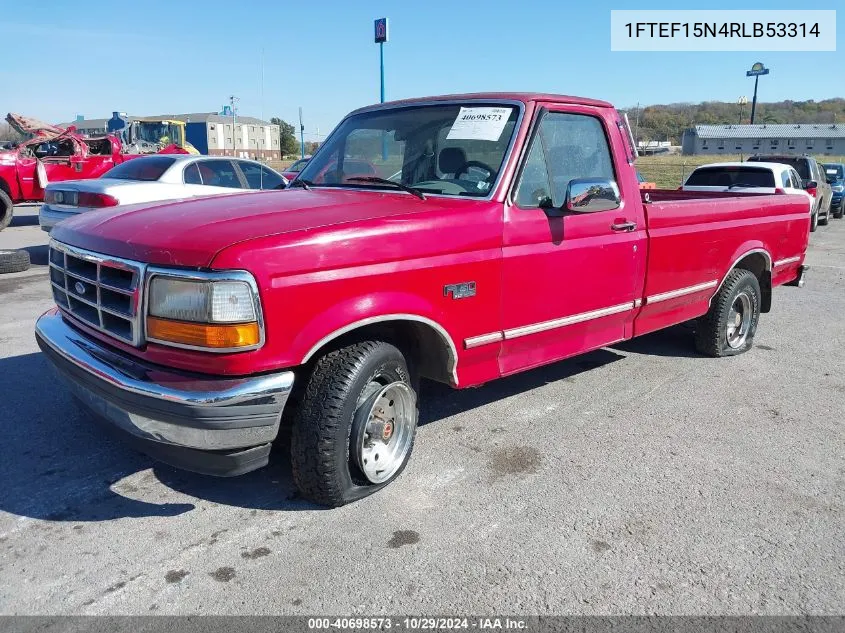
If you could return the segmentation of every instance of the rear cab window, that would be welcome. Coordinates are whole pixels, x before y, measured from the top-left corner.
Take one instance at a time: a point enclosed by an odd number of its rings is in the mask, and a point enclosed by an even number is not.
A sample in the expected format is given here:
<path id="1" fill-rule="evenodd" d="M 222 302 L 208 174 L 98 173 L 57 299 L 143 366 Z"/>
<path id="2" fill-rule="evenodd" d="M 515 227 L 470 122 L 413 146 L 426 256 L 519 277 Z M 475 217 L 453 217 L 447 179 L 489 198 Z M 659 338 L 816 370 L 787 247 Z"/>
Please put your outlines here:
<path id="1" fill-rule="evenodd" d="M 704 167 L 696 169 L 687 179 L 684 186 L 733 187 L 775 187 L 775 178 L 771 169 L 762 167 L 742 166 L 721 166 L 719 167 Z"/>
<path id="2" fill-rule="evenodd" d="M 175 162 L 175 158 L 164 156 L 146 156 L 138 158 L 132 159 L 114 167 L 101 176 L 105 178 L 141 181 L 157 181 Z"/>

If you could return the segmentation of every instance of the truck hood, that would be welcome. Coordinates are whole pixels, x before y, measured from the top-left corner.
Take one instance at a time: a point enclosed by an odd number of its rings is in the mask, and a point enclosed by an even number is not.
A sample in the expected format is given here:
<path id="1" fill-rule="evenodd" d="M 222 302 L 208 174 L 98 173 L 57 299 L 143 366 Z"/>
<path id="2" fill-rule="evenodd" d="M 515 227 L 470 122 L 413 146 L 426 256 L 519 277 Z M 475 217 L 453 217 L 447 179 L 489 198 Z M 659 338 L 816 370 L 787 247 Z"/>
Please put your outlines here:
<path id="1" fill-rule="evenodd" d="M 292 189 L 275 192 L 256 192 L 137 206 L 126 208 L 118 207 L 81 214 L 58 224 L 51 234 L 52 238 L 70 245 L 109 255 L 153 264 L 192 267 L 208 267 L 217 253 L 231 245 L 248 240 L 272 235 L 436 209 L 454 203 L 448 199 L 430 198 L 424 201 L 408 194 L 377 191 L 361 191 L 314 188 L 310 190 Z"/>

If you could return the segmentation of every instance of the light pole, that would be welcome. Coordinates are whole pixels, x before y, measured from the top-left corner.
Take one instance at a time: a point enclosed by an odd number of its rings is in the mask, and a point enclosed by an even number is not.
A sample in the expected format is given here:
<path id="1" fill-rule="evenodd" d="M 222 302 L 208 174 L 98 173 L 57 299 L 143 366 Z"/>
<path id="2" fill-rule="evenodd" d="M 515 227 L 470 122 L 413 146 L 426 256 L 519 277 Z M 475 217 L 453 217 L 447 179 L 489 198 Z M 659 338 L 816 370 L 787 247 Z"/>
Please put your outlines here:
<path id="1" fill-rule="evenodd" d="M 744 107 L 748 102 L 747 96 L 740 96 L 737 102 L 739 106 L 739 124 L 742 125 L 743 115 L 743 111 Z"/>
<path id="2" fill-rule="evenodd" d="M 757 94 L 759 76 L 769 74 L 770 71 L 760 62 L 756 62 L 749 71 L 746 72 L 746 76 L 750 77 L 751 76 L 755 77 L 755 82 L 754 91 L 751 110 L 750 123 L 754 124 L 756 110 Z"/>
<path id="3" fill-rule="evenodd" d="M 385 98 L 384 56 L 384 45 L 388 40 L 388 18 L 377 18 L 374 23 L 374 39 L 375 43 L 379 44 L 380 66 L 380 102 L 384 104 Z M 387 140 L 386 133 L 382 132 L 382 160 L 387 161 Z"/>
<path id="4" fill-rule="evenodd" d="M 299 118 L 300 128 L 301 150 L 301 158 L 305 158 L 304 130 L 302 111 L 302 107 L 299 107 Z"/>
<path id="5" fill-rule="evenodd" d="M 231 94 L 230 99 L 230 105 L 231 109 L 233 130 L 232 129 L 233 134 L 232 138 L 233 142 L 233 156 L 237 156 L 236 149 L 236 101 L 239 101 L 239 98 Z"/>

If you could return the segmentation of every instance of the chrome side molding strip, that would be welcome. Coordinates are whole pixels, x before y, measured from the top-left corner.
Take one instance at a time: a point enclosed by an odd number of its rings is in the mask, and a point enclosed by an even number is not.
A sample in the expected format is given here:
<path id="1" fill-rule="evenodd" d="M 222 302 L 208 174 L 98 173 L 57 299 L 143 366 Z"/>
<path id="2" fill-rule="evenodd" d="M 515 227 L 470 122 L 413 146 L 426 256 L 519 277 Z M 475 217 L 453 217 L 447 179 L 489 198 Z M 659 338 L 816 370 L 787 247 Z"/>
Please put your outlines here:
<path id="1" fill-rule="evenodd" d="M 775 261 L 773 265 L 775 267 L 781 266 L 800 261 L 802 256 L 798 255 L 800 256 L 795 256 Z"/>
<path id="2" fill-rule="evenodd" d="M 632 301 L 623 304 L 552 320 L 505 330 L 503 334 L 505 340 L 509 340 L 532 334 L 541 332 L 620 313 L 630 311 L 634 309 L 634 302 Z"/>
<path id="3" fill-rule="evenodd" d="M 712 280 L 710 281 L 679 289 L 649 296 L 647 296 L 645 300 L 646 304 L 651 304 L 660 302 L 695 293 L 712 288 L 718 285 L 718 280 Z"/>
<path id="4" fill-rule="evenodd" d="M 465 349 L 469 349 L 481 346 L 486 344 L 498 342 L 502 341 L 504 337 L 502 332 L 494 332 L 492 333 L 466 338 L 464 344 Z"/>

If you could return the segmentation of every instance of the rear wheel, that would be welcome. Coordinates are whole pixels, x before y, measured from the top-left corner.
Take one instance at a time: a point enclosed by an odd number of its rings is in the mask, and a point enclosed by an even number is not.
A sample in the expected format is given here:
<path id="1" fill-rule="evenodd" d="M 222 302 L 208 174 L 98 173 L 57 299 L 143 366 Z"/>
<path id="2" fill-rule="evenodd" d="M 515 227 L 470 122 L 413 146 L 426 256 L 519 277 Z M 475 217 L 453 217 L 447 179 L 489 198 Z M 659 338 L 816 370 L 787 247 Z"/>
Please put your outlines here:
<path id="1" fill-rule="evenodd" d="M 706 315 L 699 320 L 696 332 L 696 347 L 700 353 L 714 357 L 731 356 L 745 352 L 752 347 L 760 315 L 761 295 L 759 283 L 755 275 L 748 270 L 736 269 L 729 274 L 718 293 L 712 300 L 710 309 Z"/>
<path id="2" fill-rule="evenodd" d="M 378 341 L 364 341 L 328 353 L 316 363 L 295 416 L 291 436 L 291 454 L 294 480 L 304 496 L 315 502 L 334 507 L 343 505 L 376 492 L 398 477 L 406 466 L 413 448 L 418 418 L 416 382 L 401 351 L 389 343 Z"/>
<path id="3" fill-rule="evenodd" d="M 9 225 L 13 217 L 14 207 L 11 198 L 0 188 L 0 232 Z"/>

